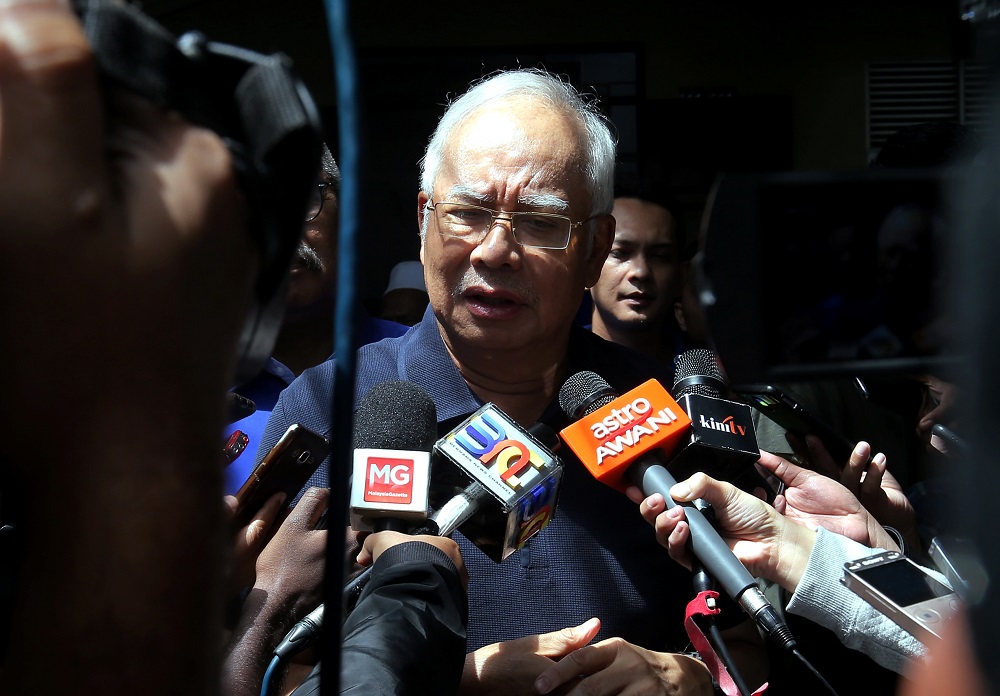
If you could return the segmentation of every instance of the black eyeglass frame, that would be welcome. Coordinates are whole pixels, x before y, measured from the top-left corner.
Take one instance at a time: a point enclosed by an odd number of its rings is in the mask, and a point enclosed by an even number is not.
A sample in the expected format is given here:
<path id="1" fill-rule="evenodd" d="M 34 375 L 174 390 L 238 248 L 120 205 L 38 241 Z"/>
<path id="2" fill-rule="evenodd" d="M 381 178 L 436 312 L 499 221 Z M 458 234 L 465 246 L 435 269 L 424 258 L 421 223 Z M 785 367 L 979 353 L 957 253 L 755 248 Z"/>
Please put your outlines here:
<path id="1" fill-rule="evenodd" d="M 315 205 L 313 197 L 316 194 L 312 191 L 308 200 L 308 206 L 306 210 L 306 222 L 310 222 L 316 219 L 322 211 L 325 198 L 325 191 L 333 186 L 333 182 L 318 182 L 315 187 L 319 189 L 318 198 L 318 204 L 314 213 L 310 213 L 311 209 Z"/>

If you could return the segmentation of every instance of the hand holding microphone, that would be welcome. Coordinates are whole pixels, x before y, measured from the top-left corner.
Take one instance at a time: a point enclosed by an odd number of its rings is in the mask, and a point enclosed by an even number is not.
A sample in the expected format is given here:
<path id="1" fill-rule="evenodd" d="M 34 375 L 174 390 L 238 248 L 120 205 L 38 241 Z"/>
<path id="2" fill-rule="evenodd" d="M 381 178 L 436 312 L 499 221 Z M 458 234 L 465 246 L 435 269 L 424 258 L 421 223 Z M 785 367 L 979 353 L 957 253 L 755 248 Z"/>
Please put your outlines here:
<path id="1" fill-rule="evenodd" d="M 677 505 L 668 493 L 676 481 L 666 467 L 667 457 L 664 447 L 675 447 L 684 440 L 691 422 L 673 399 L 654 379 L 620 397 L 603 378 L 591 372 L 581 372 L 569 378 L 560 391 L 560 404 L 569 417 L 580 420 L 560 432 L 563 438 L 592 474 L 603 482 L 624 492 L 629 485 L 638 486 L 647 496 L 659 492 L 669 508 Z M 693 552 L 708 572 L 760 627 L 783 648 L 794 650 L 795 642 L 786 624 L 757 586 L 756 582 L 699 509 L 691 506 L 686 509 Z"/>
<path id="2" fill-rule="evenodd" d="M 699 498 L 712 505 L 715 515 L 715 524 L 737 558 L 754 576 L 772 580 L 791 592 L 795 590 L 815 543 L 816 532 L 783 516 L 770 505 L 724 481 L 719 481 L 703 473 L 698 473 L 674 485 L 669 492 L 673 499 L 681 503 L 689 503 Z M 662 494 L 656 493 L 644 498 L 639 488 L 631 487 L 628 492 L 630 499 L 639 504 L 641 514 L 655 529 L 658 542 L 669 550 L 671 558 L 686 567 L 691 568 L 691 530 L 686 518 L 687 508 L 679 504 L 668 508 Z"/>

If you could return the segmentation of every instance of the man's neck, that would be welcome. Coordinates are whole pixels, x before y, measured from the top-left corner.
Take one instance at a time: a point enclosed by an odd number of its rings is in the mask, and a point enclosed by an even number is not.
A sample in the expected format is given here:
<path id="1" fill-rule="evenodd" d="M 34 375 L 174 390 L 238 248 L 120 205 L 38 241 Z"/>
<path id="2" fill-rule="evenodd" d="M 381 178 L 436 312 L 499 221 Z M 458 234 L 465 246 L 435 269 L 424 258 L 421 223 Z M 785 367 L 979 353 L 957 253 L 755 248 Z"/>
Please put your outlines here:
<path id="1" fill-rule="evenodd" d="M 566 376 L 566 349 L 568 337 L 561 342 L 561 350 L 554 350 L 551 344 L 548 350 L 500 351 L 485 351 L 474 348 L 453 345 L 442 330 L 442 338 L 452 360 L 470 388 L 481 401 L 494 403 L 518 423 L 525 427 L 536 423 L 548 404 L 555 398 Z"/>
<path id="2" fill-rule="evenodd" d="M 332 313 L 320 312 L 309 318 L 302 317 L 286 319 L 278 336 L 273 353 L 274 358 L 285 365 L 297 376 L 306 369 L 324 362 L 333 352 L 333 320 Z"/>

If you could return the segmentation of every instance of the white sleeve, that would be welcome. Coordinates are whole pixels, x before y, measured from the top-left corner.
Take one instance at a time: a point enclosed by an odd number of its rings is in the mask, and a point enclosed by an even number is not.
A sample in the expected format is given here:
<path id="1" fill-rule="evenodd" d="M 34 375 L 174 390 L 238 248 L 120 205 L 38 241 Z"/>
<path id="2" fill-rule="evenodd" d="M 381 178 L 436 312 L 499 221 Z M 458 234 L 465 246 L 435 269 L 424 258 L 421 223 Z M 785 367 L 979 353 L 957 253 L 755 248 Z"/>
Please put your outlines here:
<path id="1" fill-rule="evenodd" d="M 845 646 L 865 653 L 883 667 L 901 673 L 911 664 L 913 659 L 923 656 L 926 650 L 923 644 L 842 584 L 843 563 L 871 556 L 884 550 L 870 548 L 819 527 L 817 540 L 797 588 L 786 607 L 786 611 L 806 618 L 835 632 Z"/>

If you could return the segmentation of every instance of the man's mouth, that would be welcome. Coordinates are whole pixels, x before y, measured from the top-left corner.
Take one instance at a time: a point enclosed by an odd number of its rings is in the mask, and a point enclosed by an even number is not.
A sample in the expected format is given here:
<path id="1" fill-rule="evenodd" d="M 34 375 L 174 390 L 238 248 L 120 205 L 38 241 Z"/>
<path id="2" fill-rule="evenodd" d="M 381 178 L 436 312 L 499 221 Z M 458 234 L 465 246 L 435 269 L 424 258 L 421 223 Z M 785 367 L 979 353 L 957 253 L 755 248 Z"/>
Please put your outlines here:
<path id="1" fill-rule="evenodd" d="M 651 303 L 655 300 L 655 296 L 647 293 L 631 293 L 624 296 L 623 300 L 631 304 L 642 305 L 647 305 Z"/>
<path id="2" fill-rule="evenodd" d="M 480 293 L 466 293 L 466 298 L 472 301 L 491 306 L 499 307 L 512 306 L 519 303 L 510 298 L 505 296 L 484 294 Z"/>
<path id="3" fill-rule="evenodd" d="M 461 294 L 470 312 L 474 315 L 486 319 L 509 319 L 519 313 L 525 303 L 519 296 L 512 292 L 475 287 L 468 289 Z"/>

